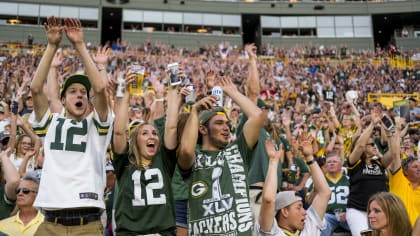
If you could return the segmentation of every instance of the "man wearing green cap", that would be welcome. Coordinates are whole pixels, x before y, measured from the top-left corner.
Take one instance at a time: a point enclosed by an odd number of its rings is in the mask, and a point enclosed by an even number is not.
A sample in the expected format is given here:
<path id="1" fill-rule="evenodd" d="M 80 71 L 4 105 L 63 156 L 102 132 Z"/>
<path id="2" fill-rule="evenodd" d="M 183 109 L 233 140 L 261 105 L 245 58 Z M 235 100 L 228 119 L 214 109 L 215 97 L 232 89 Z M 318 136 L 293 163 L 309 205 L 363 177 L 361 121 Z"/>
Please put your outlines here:
<path id="1" fill-rule="evenodd" d="M 44 208 L 45 220 L 39 227 L 36 235 L 70 235 L 77 234 L 92 235 L 102 235 L 102 226 L 99 220 L 101 213 L 105 207 L 103 197 L 106 182 L 105 165 L 105 152 L 110 140 L 110 136 L 108 131 L 112 121 L 105 98 L 105 87 L 83 41 L 83 35 L 80 20 L 69 18 L 64 19 L 64 27 L 67 37 L 81 56 L 87 75 L 77 74 L 69 76 L 62 85 L 61 92 L 61 101 L 66 110 L 64 115 L 51 112 L 48 105 L 48 98 L 44 93 L 43 89 L 52 60 L 57 50 L 62 37 L 62 20 L 53 16 L 47 18 L 48 23 L 44 23 L 48 41 L 47 47 L 36 71 L 31 87 L 34 103 L 34 110 L 30 119 L 35 133 L 44 141 L 45 161 L 38 194 L 33 206 Z M 93 103 L 94 111 L 87 115 L 89 93 L 92 88 L 94 97 Z"/>
<path id="2" fill-rule="evenodd" d="M 252 235 L 253 219 L 249 201 L 247 175 L 252 150 L 256 144 L 263 121 L 262 111 L 251 101 L 239 92 L 234 84 L 228 79 L 221 77 L 221 88 L 241 109 L 249 118 L 245 124 L 242 132 L 234 142 L 230 142 L 230 123 L 222 108 L 212 108 L 217 102 L 214 96 L 206 97 L 192 106 L 191 113 L 185 126 L 181 140 L 178 162 L 181 173 L 190 186 L 188 215 L 189 235 Z M 198 140 L 202 147 L 196 149 Z"/>

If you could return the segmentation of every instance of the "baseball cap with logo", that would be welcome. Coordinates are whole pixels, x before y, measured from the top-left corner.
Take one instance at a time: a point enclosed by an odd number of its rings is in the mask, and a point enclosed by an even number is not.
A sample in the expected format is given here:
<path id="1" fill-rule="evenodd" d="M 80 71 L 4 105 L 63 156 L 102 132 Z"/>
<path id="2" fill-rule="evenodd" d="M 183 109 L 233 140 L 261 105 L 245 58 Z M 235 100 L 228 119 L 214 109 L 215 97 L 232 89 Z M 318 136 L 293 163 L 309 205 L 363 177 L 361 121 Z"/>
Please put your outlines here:
<path id="1" fill-rule="evenodd" d="M 279 210 L 288 206 L 298 201 L 301 201 L 302 199 L 298 194 L 297 192 L 293 191 L 281 191 L 283 192 L 279 192 L 276 196 L 275 205 L 275 212 L 279 211 Z"/>

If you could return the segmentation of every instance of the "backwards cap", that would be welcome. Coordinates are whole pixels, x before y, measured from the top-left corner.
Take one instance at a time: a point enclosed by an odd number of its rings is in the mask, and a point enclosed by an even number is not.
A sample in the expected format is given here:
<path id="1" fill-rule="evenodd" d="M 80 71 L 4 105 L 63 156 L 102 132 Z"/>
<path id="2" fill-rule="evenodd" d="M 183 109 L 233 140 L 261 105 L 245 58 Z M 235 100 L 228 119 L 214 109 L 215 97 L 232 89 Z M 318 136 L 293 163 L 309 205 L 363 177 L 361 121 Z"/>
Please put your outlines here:
<path id="1" fill-rule="evenodd" d="M 288 206 L 298 201 L 300 201 L 303 199 L 299 196 L 296 196 L 296 192 L 294 191 L 284 191 L 277 193 L 275 203 L 275 212 L 279 211 L 279 210 Z"/>
<path id="2" fill-rule="evenodd" d="M 216 108 L 209 110 L 202 111 L 199 116 L 199 125 L 203 125 L 204 124 L 208 121 L 213 117 L 217 115 L 225 115 L 226 117 L 226 114 L 223 108 L 219 107 L 216 107 Z"/>

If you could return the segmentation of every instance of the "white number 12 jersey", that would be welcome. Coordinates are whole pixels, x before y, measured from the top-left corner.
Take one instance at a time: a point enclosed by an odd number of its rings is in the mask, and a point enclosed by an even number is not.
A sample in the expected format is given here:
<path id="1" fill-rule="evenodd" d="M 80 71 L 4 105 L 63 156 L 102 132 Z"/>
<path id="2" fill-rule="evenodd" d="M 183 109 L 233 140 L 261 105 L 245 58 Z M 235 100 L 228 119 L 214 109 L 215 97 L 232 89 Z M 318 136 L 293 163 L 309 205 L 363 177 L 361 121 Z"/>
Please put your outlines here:
<path id="1" fill-rule="evenodd" d="M 105 162 L 105 156 L 107 145 L 109 144 L 112 132 L 110 128 L 112 123 L 112 117 L 109 112 L 105 122 L 100 122 L 99 117 L 95 110 L 84 119 L 79 122 L 69 119 L 60 114 L 51 113 L 49 109 L 38 123 L 33 112 L 31 115 L 30 121 L 36 134 L 41 138 L 44 144 L 45 159 L 42 171 L 41 180 L 38 194 L 33 206 L 37 207 L 62 209 L 63 208 L 96 207 L 104 209 L 103 195 L 106 183 Z"/>

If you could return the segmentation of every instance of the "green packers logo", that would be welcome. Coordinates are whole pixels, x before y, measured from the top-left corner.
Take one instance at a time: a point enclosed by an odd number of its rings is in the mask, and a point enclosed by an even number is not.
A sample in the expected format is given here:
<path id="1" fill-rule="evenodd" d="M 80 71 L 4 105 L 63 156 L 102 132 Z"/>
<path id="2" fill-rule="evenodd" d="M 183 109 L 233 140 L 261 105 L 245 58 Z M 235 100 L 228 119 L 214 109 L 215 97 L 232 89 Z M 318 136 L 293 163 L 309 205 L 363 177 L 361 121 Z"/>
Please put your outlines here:
<path id="1" fill-rule="evenodd" d="M 208 188 L 207 184 L 205 182 L 201 181 L 197 181 L 192 184 L 191 190 L 191 194 L 193 198 L 198 198 L 202 196 L 207 192 Z"/>

